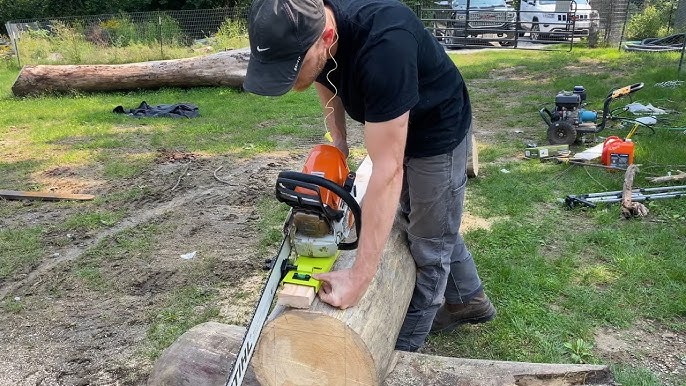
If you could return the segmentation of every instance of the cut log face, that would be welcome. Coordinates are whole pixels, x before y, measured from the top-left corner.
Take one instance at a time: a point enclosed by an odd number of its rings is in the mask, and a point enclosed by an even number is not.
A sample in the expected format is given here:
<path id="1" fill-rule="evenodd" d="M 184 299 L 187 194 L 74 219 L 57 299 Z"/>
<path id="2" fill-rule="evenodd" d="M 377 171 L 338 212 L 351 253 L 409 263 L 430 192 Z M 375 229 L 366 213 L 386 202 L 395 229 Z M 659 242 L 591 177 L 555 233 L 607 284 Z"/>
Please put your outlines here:
<path id="1" fill-rule="evenodd" d="M 250 50 L 246 48 L 216 53 L 211 55 L 189 58 L 114 65 L 38 65 L 24 66 L 12 87 L 13 95 L 20 97 L 41 94 L 51 92 L 62 93 L 74 91 L 86 92 L 131 90 L 142 89 L 156 89 L 164 87 L 187 87 L 214 86 L 242 87 L 249 59 Z"/>
<path id="2" fill-rule="evenodd" d="M 255 358 L 264 366 L 272 362 L 276 362 L 261 373 L 260 382 L 266 385 L 288 384 L 299 385 L 369 385 L 376 384 L 375 363 L 359 335 L 342 321 L 325 314 L 319 314 L 306 311 L 291 310 L 284 313 L 267 326 L 261 337 L 260 346 L 266 348 L 259 352 L 260 357 Z"/>

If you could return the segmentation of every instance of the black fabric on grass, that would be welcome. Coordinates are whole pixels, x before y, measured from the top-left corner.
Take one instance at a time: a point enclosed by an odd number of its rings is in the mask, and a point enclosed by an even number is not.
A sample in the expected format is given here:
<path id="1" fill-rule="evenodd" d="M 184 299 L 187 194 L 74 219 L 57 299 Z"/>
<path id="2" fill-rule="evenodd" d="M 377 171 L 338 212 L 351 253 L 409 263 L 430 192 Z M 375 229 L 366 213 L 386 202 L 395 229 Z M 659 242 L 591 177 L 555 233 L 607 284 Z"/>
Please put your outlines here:
<path id="1" fill-rule="evenodd" d="M 126 114 L 135 117 L 159 117 L 182 118 L 193 118 L 199 116 L 199 110 L 197 106 L 188 103 L 170 104 L 164 104 L 153 106 L 148 105 L 144 100 L 136 109 L 126 109 L 122 106 L 115 107 L 113 111 L 115 113 Z"/>

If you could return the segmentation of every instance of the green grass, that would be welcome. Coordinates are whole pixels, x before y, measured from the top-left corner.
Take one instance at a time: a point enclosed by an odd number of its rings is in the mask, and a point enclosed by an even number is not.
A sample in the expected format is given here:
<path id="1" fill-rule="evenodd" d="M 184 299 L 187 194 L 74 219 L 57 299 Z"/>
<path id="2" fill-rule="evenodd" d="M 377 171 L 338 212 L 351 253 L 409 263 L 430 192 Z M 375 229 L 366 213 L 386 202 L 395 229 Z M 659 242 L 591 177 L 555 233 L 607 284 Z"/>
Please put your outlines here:
<path id="1" fill-rule="evenodd" d="M 163 350 L 173 343 L 178 337 L 193 326 L 210 320 L 218 315 L 219 310 L 212 305 L 216 297 L 216 293 L 193 286 L 188 286 L 174 292 L 163 309 L 156 312 L 153 316 L 147 332 L 149 346 L 145 353 L 152 359 L 157 358 Z"/>
<path id="2" fill-rule="evenodd" d="M 41 237 L 43 229 L 39 227 L 31 227 L 20 229 L 0 229 L 0 283 L 16 274 L 20 272 L 25 273 L 31 268 L 40 262 L 42 251 Z"/>
<path id="3" fill-rule="evenodd" d="M 682 333 L 686 327 L 686 276 L 686 204 L 683 198 L 649 202 L 650 216 L 644 219 L 620 220 L 618 205 L 568 210 L 558 201 L 567 195 L 621 190 L 624 174 L 596 168 L 521 160 L 527 142 L 546 143 L 546 128 L 538 113 L 541 106 L 552 106 L 556 92 L 585 85 L 590 109 L 600 109 L 609 89 L 644 81 L 646 86 L 630 99 L 683 113 L 686 87 L 660 88 L 654 84 L 677 79 L 677 54 L 628 54 L 612 49 L 575 49 L 571 52 L 489 51 L 453 56 L 470 89 L 477 133 L 487 132 L 487 141 L 480 141 L 480 177 L 469 181 L 466 209 L 471 213 L 495 221 L 490 229 L 475 229 L 464 236 L 476 260 L 487 292 L 498 309 L 498 318 L 488 325 L 467 327 L 455 333 L 430 336 L 426 351 L 449 356 L 541 362 L 578 361 L 604 363 L 594 349 L 574 344 L 580 340 L 591 345 L 598 327 L 628 328 L 642 319 L 651 319 Z M 9 90 L 18 72 L 11 64 L 0 65 L 0 110 L 13 113 L 0 115 L 0 188 L 31 191 L 48 187 L 43 173 L 58 167 L 69 167 L 78 177 L 107 182 L 112 190 L 89 204 L 65 204 L 65 208 L 82 210 L 50 228 L 51 232 L 88 232 L 109 228 L 129 215 L 132 205 L 142 200 L 156 188 L 137 183 L 157 167 L 157 152 L 161 149 L 184 150 L 210 158 L 222 156 L 249 157 L 262 152 L 304 150 L 324 133 L 321 110 L 314 92 L 289 93 L 279 98 L 264 98 L 229 89 L 214 88 L 13 98 Z M 149 355 L 153 358 L 185 330 L 202 321 L 216 318 L 217 282 L 209 279 L 198 283 L 218 260 L 182 272 L 192 278 L 166 298 L 164 306 L 152 312 L 148 333 Z M 87 288 L 102 292 L 125 291 L 116 280 L 103 274 L 103 265 L 125 259 L 151 260 L 157 238 L 174 230 L 157 223 L 142 225 L 103 241 L 79 260 L 71 273 Z M 653 186 L 646 178 L 686 169 L 686 135 L 665 128 L 686 126 L 686 116 L 672 113 L 657 125 L 654 133 L 642 127 L 634 137 L 636 162 L 641 164 L 635 186 Z M 6 223 L 0 231 L 0 280 L 29 269 L 50 254 L 44 242 L 44 229 Z M 111 113 L 114 106 L 134 107 L 144 100 L 151 104 L 189 102 L 199 105 L 201 116 L 193 120 L 135 119 Z M 268 198 L 258 202 L 260 236 L 255 238 L 255 249 L 264 252 L 279 242 L 287 208 Z M 612 363 L 616 377 L 623 385 L 659 385 L 651 370 Z M 31 212 L 41 206 L 0 205 L 0 216 L 11 217 Z M 599 135 L 627 135 L 629 127 L 611 126 Z M 21 312 L 21 305 L 5 302 L 2 307 L 9 312 Z M 625 98 L 612 105 L 621 106 L 630 101 Z M 364 150 L 355 147 L 350 153 L 358 154 Z"/>

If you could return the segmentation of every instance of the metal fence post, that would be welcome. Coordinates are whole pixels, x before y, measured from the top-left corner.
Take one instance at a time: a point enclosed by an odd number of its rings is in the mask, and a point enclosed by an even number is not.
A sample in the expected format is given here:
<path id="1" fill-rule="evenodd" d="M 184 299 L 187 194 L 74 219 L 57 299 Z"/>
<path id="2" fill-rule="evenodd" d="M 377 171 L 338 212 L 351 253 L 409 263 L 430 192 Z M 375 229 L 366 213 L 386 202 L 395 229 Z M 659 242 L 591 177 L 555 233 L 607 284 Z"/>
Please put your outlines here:
<path id="1" fill-rule="evenodd" d="M 163 38 L 162 23 L 162 21 L 161 13 L 159 13 L 158 11 L 158 29 L 159 33 L 160 51 L 161 59 L 164 59 Z"/>
<path id="2" fill-rule="evenodd" d="M 6 29 L 7 32 L 12 44 L 12 47 L 17 58 L 17 62 L 19 67 L 21 68 L 21 64 L 17 41 L 19 38 L 18 34 L 15 28 L 12 28 L 12 24 L 8 21 L 5 25 Z"/>
<path id="3" fill-rule="evenodd" d="M 629 5 L 627 0 L 627 5 L 624 18 L 624 23 L 623 23 L 621 35 L 619 41 L 618 47 L 618 51 L 621 51 L 622 46 L 622 42 L 624 41 L 626 27 L 629 21 Z"/>

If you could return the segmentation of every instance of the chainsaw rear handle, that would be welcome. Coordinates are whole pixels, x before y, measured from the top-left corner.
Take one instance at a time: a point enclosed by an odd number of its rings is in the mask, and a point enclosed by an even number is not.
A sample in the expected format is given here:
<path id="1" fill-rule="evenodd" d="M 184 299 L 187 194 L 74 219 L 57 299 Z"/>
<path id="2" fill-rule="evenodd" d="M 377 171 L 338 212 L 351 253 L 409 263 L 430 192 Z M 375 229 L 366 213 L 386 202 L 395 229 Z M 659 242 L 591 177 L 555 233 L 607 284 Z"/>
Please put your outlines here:
<path id="1" fill-rule="evenodd" d="M 325 178 L 315 175 L 290 171 L 283 171 L 278 174 L 276 186 L 276 196 L 279 201 L 285 202 L 290 205 L 297 204 L 301 206 L 313 206 L 321 209 L 323 213 L 333 219 L 340 220 L 343 214 L 342 211 L 327 207 L 322 203 L 320 188 L 325 188 L 337 195 L 345 202 L 352 212 L 354 219 L 356 234 L 356 239 L 351 242 L 345 242 L 338 245 L 339 250 L 352 250 L 357 248 L 359 237 L 361 230 L 361 209 L 358 203 L 348 190 Z M 309 194 L 295 191 L 299 187 L 316 192 L 316 195 Z"/>

